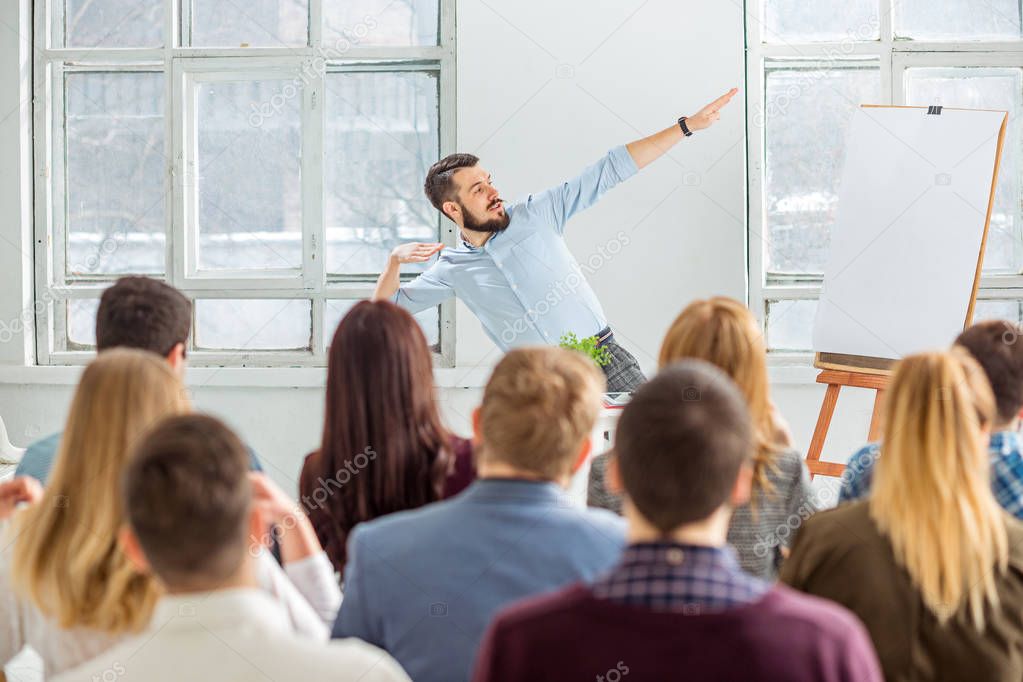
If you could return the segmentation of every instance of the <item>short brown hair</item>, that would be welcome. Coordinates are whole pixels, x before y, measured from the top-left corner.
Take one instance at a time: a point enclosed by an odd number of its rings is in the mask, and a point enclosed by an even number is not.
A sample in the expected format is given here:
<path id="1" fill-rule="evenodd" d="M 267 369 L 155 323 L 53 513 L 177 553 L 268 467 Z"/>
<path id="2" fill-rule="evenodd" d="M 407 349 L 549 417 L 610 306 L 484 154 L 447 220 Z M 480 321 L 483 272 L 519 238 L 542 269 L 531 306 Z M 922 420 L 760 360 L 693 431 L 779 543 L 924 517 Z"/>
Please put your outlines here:
<path id="1" fill-rule="evenodd" d="M 237 436 L 220 421 L 212 417 L 193 414 L 169 418 L 159 424 L 140 441 L 122 480 L 122 492 L 127 518 L 154 573 L 169 587 L 186 589 L 218 584 L 234 575 L 244 561 L 252 493 L 247 474 L 249 466 L 247 451 Z"/>
<path id="2" fill-rule="evenodd" d="M 639 388 L 619 419 L 614 450 L 625 491 L 642 516 L 664 533 L 685 524 L 703 520 L 727 502 L 742 465 L 750 460 L 754 446 L 750 416 L 742 395 L 726 374 L 705 361 L 688 360 L 669 366 Z"/>
<path id="3" fill-rule="evenodd" d="M 181 292 L 166 283 L 147 277 L 134 276 L 120 278 L 102 294 L 96 315 L 96 344 L 98 352 L 115 347 L 127 347 L 150 351 L 166 357 L 178 343 L 183 343 L 188 339 L 191 323 L 191 303 Z"/>
<path id="4" fill-rule="evenodd" d="M 424 185 L 424 191 L 433 206 L 443 213 L 443 202 L 455 200 L 456 189 L 453 177 L 457 170 L 476 166 L 479 161 L 477 156 L 466 153 L 454 153 L 433 164 L 427 174 Z"/>
<path id="5" fill-rule="evenodd" d="M 973 325 L 960 334 L 954 343 L 970 353 L 982 368 L 989 381 L 995 397 L 998 421 L 1003 424 L 1011 421 L 1018 416 L 1023 406 L 1023 328 L 1004 320 L 989 320 Z"/>
<path id="6" fill-rule="evenodd" d="M 552 480 L 569 473 L 582 444 L 592 429 L 601 408 L 601 399 L 605 384 L 603 375 L 592 360 L 578 352 L 554 347 L 534 347 L 513 349 L 498 363 L 484 391 L 480 417 L 483 444 L 481 458 L 501 461 Z"/>

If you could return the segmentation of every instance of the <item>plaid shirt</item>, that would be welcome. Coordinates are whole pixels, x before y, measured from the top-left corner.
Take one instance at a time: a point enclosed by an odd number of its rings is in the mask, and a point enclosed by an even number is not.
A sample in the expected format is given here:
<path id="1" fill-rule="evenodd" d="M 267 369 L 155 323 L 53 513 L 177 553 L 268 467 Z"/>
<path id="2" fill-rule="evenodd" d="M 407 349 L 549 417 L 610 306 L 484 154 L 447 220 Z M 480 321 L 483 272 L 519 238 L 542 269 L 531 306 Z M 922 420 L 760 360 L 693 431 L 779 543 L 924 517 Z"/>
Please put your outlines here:
<path id="1" fill-rule="evenodd" d="M 1016 431 L 1003 431 L 992 434 L 989 447 L 991 462 L 992 490 L 1000 505 L 1013 516 L 1023 519 L 1023 441 Z M 873 469 L 880 454 L 880 443 L 873 443 L 864 447 L 852 456 L 842 477 L 842 485 L 839 502 L 844 502 L 858 499 L 868 495 L 871 486 Z"/>
<path id="2" fill-rule="evenodd" d="M 770 584 L 743 572 L 731 548 L 685 545 L 668 542 L 634 544 L 627 547 L 619 564 L 609 573 L 598 579 L 592 587 L 595 597 L 620 603 L 665 611 L 680 611 L 687 614 L 696 614 L 724 610 L 758 600 L 770 589 Z"/>

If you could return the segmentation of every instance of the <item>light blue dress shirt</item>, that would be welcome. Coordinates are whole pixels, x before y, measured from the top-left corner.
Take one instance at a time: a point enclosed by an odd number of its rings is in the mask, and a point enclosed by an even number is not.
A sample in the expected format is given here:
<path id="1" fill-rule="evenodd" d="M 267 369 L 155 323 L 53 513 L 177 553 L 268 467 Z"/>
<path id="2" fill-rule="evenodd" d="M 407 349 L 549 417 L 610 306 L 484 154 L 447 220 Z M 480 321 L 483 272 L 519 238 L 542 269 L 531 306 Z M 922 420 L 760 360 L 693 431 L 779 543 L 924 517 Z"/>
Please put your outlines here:
<path id="1" fill-rule="evenodd" d="M 621 146 L 612 150 L 599 161 L 568 182 L 505 207 L 511 221 L 506 230 L 493 235 L 483 247 L 474 247 L 463 240 L 458 246 L 441 251 L 437 261 L 416 279 L 401 287 L 392 300 L 414 314 L 456 296 L 478 317 L 489 337 L 504 351 L 516 346 L 557 344 L 563 334 L 573 332 L 580 338 L 595 335 L 608 325 L 604 311 L 564 240 L 565 223 L 574 215 L 592 205 L 607 191 L 636 173 L 638 168 L 626 148 Z"/>

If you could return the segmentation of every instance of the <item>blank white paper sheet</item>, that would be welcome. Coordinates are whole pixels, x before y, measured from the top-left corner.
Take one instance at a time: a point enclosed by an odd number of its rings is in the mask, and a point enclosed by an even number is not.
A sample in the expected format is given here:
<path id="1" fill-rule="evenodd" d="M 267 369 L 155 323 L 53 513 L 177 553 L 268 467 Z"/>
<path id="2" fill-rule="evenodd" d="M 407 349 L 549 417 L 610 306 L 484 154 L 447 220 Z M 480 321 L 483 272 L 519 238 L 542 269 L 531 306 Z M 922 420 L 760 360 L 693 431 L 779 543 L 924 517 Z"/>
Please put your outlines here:
<path id="1" fill-rule="evenodd" d="M 927 108 L 860 107 L 853 116 L 824 283 L 813 331 L 814 351 L 894 359 L 917 352 L 948 347 L 963 328 L 974 283 L 994 173 L 1000 128 L 1008 115 L 1004 112 L 943 109 L 940 114 L 929 114 Z"/>

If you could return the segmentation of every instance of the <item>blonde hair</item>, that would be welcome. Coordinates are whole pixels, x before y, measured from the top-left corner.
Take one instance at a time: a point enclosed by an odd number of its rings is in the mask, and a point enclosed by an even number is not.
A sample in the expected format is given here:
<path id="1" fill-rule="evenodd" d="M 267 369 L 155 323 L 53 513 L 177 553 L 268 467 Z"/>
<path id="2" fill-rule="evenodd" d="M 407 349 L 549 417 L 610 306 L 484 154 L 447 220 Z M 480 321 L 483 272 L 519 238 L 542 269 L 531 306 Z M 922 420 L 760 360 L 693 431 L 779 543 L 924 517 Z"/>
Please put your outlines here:
<path id="1" fill-rule="evenodd" d="M 993 567 L 1004 573 L 1009 558 L 1004 513 L 991 493 L 989 463 L 984 429 L 992 423 L 996 405 L 984 371 L 964 350 L 910 355 L 898 364 L 884 402 L 885 429 L 869 504 L 870 514 L 881 531 L 889 538 L 897 561 L 905 568 L 927 607 L 943 624 L 966 603 L 976 629 L 983 630 L 985 601 L 996 607 L 998 600 Z"/>
<path id="2" fill-rule="evenodd" d="M 147 623 L 161 590 L 150 576 L 139 573 L 118 547 L 117 534 L 125 519 L 119 482 L 132 446 L 146 430 L 163 417 L 187 413 L 190 408 L 181 382 L 164 359 L 155 354 L 139 350 L 115 348 L 102 353 L 87 366 L 76 389 L 54 467 L 42 499 L 15 519 L 12 576 L 15 587 L 63 628 L 86 627 L 112 633 L 136 631 Z"/>
<path id="3" fill-rule="evenodd" d="M 593 361 L 579 352 L 552 347 L 513 349 L 499 362 L 485 388 L 480 413 L 480 425 L 484 441 L 480 458 L 497 460 L 554 480 L 569 473 L 584 441 L 592 429 L 601 408 L 605 379 Z"/>
<path id="4" fill-rule="evenodd" d="M 725 297 L 714 297 L 707 300 L 696 300 L 689 304 L 673 322 L 667 333 L 660 349 L 659 364 L 660 369 L 682 359 L 699 359 L 713 364 L 729 375 L 745 398 L 751 416 L 755 448 L 753 456 L 755 490 L 763 493 L 773 491 L 768 476 L 779 448 L 774 439 L 775 428 L 771 412 L 765 344 L 760 328 L 753 314 L 741 302 Z"/>

